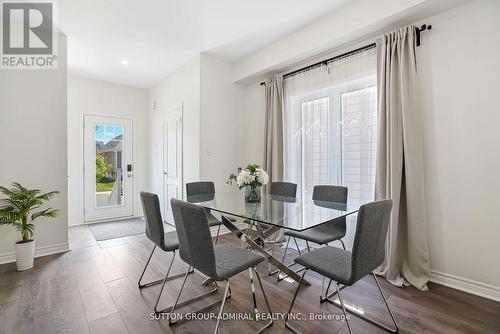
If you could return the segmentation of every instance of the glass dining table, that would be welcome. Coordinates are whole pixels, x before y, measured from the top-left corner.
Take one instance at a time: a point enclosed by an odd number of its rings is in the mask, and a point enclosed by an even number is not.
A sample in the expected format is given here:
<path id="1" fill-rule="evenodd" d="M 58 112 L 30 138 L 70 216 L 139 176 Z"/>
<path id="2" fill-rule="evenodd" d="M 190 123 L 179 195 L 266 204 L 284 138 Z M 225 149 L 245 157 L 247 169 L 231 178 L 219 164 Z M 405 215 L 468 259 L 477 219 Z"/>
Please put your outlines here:
<path id="1" fill-rule="evenodd" d="M 360 205 L 354 202 L 338 203 L 279 196 L 267 194 L 262 194 L 260 203 L 245 203 L 243 193 L 230 193 L 218 192 L 214 194 L 194 195 L 185 197 L 188 202 L 197 204 L 207 209 L 220 213 L 223 224 L 232 233 L 246 243 L 247 247 L 265 256 L 270 264 L 292 279 L 298 282 L 301 278 L 298 274 L 273 256 L 270 252 L 265 249 L 263 241 L 281 229 L 299 231 L 303 231 L 332 221 L 339 218 L 351 215 L 357 212 Z M 244 223 L 248 224 L 249 228 L 241 229 L 237 227 L 235 223 L 226 218 L 225 215 L 240 218 Z M 256 227 L 257 234 L 246 233 Z M 308 281 L 303 281 L 305 285 L 309 285 Z"/>

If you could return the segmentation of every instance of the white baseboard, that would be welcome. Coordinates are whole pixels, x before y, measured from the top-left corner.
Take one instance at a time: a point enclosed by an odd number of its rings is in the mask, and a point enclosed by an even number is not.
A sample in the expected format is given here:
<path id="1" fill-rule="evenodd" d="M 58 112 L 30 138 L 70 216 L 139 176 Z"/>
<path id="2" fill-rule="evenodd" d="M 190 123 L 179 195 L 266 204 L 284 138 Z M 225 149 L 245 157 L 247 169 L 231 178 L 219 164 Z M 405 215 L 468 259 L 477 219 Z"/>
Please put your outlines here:
<path id="1" fill-rule="evenodd" d="M 35 258 L 43 256 L 66 252 L 70 250 L 69 243 L 65 243 L 38 247 L 35 250 Z M 0 264 L 15 262 L 15 252 L 11 252 L 7 253 L 0 254 Z"/>
<path id="2" fill-rule="evenodd" d="M 443 285 L 459 290 L 500 302 L 500 287 L 484 283 L 466 278 L 433 270 L 431 270 L 430 277 L 431 282 L 437 283 Z"/>

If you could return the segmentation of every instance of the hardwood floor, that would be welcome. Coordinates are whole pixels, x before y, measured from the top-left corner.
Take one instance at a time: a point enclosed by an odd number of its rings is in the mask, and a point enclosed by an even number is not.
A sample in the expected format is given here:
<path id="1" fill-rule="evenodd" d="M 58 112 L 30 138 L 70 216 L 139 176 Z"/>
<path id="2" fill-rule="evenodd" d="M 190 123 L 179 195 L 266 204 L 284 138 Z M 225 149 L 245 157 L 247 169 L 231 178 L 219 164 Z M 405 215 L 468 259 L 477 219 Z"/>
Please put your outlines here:
<path id="1" fill-rule="evenodd" d="M 93 237 L 87 226 L 70 228 L 71 252 L 35 259 L 35 269 L 23 272 L 16 272 L 14 264 L 0 265 L 0 334 L 15 333 L 95 333 L 212 333 L 216 320 L 186 321 L 169 328 L 167 319 L 149 320 L 159 289 L 159 285 L 141 290 L 137 287 L 138 278 L 153 246 L 144 235 L 139 235 L 98 242 Z M 401 333 L 500 333 L 500 303 L 431 283 L 429 292 L 420 292 L 411 287 L 397 288 L 384 281 L 380 280 L 399 325 Z M 344 290 L 344 297 L 349 305 L 389 324 L 389 319 L 372 278 L 367 277 L 355 285 Z M 318 302 L 322 277 L 310 272 L 306 275 L 312 286 L 301 289 L 293 310 L 307 316 L 312 312 L 318 314 L 329 313 L 341 314 L 340 310 L 331 304 Z M 261 263 L 258 268 L 273 311 L 283 313 L 287 311 L 296 286 L 294 282 L 283 281 L 277 284 L 275 277 L 267 276 L 267 263 Z M 232 297 L 227 300 L 225 312 L 244 312 L 251 314 L 253 306 L 248 274 L 246 270 L 231 281 Z M 305 333 L 348 333 L 344 322 L 332 320 L 295 321 L 296 326 Z M 238 321 L 224 321 L 219 333 L 251 333 L 261 327 L 265 322 Z M 162 277 L 171 255 L 157 251 L 144 279 L 149 281 Z M 201 286 L 202 275 L 196 273 L 190 275 L 182 299 L 207 290 Z M 160 307 L 171 305 L 183 279 L 168 282 Z M 353 316 L 352 325 L 355 333 L 384 333 L 383 331 Z M 284 320 L 276 320 L 267 333 L 291 333 L 284 325 Z M 197 308 L 221 297 L 224 289 L 222 284 L 217 294 L 196 303 Z M 173 268 L 173 274 L 184 272 L 187 266 L 177 258 Z M 261 311 L 266 311 L 263 298 L 258 289 L 257 301 Z M 220 240 L 224 242 L 238 242 L 235 238 L 225 234 Z M 218 312 L 220 304 L 208 310 L 214 314 Z M 192 311 L 192 305 L 179 309 L 183 312 Z"/>

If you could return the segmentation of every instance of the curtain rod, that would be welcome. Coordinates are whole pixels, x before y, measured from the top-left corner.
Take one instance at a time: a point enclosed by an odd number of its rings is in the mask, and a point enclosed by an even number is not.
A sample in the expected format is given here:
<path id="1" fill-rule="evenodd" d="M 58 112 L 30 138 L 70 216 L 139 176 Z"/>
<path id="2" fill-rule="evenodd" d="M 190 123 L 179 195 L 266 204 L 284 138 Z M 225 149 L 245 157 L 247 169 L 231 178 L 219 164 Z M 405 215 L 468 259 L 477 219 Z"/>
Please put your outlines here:
<path id="1" fill-rule="evenodd" d="M 284 74 L 283 77 L 284 79 L 305 71 L 322 65 L 326 65 L 331 62 L 350 56 L 354 54 L 368 50 L 376 47 L 376 43 L 372 43 L 336 56 L 304 67 L 294 71 Z M 432 29 L 432 25 L 423 24 L 421 27 L 416 27 L 416 45 L 420 47 L 420 33 L 424 31 Z M 260 85 L 263 86 L 267 83 L 261 81 Z"/>
<path id="2" fill-rule="evenodd" d="M 372 49 L 376 47 L 376 43 L 371 43 L 371 44 L 363 46 L 354 50 L 350 51 L 347 52 L 340 55 L 324 60 L 294 71 L 284 74 L 283 77 L 284 78 L 290 77 L 305 71 L 319 66 L 326 65 L 331 62 L 346 58 L 354 54 L 359 53 Z"/>

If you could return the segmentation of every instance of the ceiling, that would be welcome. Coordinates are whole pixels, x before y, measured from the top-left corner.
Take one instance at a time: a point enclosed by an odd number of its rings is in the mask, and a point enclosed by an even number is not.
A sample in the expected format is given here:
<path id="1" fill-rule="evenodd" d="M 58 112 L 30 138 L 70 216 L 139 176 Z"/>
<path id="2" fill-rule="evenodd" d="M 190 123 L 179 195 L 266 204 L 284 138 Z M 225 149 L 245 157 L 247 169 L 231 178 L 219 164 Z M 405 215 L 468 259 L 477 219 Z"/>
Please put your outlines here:
<path id="1" fill-rule="evenodd" d="M 229 62 L 233 62 L 304 26 L 347 2 L 352 2 L 357 0 L 165 0 L 58 0 L 58 19 L 60 28 L 68 36 L 68 61 L 70 72 L 89 77 L 139 87 L 150 88 L 178 67 L 202 52 L 212 55 Z"/>

